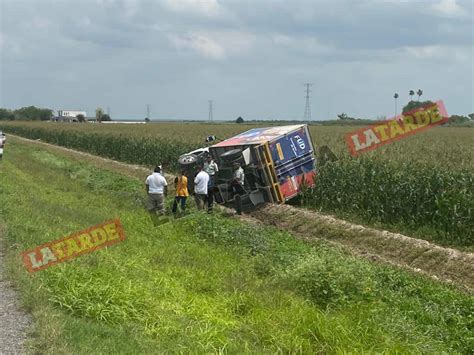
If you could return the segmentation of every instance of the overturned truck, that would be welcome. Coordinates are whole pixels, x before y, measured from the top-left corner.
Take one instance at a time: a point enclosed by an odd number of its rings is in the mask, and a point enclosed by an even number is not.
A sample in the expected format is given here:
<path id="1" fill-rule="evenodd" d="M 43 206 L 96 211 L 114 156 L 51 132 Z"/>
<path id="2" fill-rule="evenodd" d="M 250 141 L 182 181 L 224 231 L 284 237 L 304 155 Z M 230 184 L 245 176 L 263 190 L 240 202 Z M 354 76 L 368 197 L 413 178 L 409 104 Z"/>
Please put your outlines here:
<path id="1" fill-rule="evenodd" d="M 245 212 L 253 210 L 257 206 L 266 202 L 279 204 L 284 203 L 298 195 L 304 186 L 310 187 L 314 185 L 316 162 L 308 125 L 292 125 L 263 128 L 255 128 L 206 148 L 201 149 L 184 155 L 179 158 L 179 162 L 182 168 L 189 172 L 189 177 L 193 178 L 194 168 L 210 155 L 219 167 L 219 172 L 215 175 L 212 189 L 216 203 L 236 208 Z M 235 190 L 234 172 L 237 166 L 242 167 L 244 172 L 244 184 L 239 189 Z"/>

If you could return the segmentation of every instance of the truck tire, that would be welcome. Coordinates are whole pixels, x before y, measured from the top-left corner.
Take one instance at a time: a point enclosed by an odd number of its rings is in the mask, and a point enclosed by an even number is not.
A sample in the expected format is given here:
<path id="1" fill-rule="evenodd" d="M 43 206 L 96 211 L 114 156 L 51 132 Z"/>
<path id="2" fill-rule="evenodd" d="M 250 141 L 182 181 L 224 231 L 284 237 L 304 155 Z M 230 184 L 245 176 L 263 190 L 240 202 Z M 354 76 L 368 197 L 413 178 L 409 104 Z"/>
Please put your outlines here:
<path id="1" fill-rule="evenodd" d="M 232 149 L 221 154 L 220 157 L 220 158 L 226 162 L 232 162 L 238 160 L 242 157 L 242 151 L 239 149 Z"/>
<path id="2" fill-rule="evenodd" d="M 193 165 L 197 163 L 198 159 L 198 158 L 196 155 L 192 154 L 187 154 L 180 156 L 178 159 L 178 163 L 183 167 L 188 167 Z"/>

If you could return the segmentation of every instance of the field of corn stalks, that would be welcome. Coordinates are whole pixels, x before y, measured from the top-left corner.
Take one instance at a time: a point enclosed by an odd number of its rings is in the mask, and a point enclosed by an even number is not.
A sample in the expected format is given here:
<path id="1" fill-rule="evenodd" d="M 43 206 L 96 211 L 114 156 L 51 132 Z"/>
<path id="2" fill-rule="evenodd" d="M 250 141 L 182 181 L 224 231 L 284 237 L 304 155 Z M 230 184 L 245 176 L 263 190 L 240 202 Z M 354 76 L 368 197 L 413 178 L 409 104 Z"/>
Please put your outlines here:
<path id="1" fill-rule="evenodd" d="M 304 206 L 364 223 L 380 225 L 447 245 L 462 247 L 471 250 L 474 245 L 474 148 L 474 130 L 470 128 L 442 127 L 429 130 L 400 141 L 390 144 L 357 158 L 349 157 L 343 136 L 355 127 L 312 125 L 310 128 L 315 149 L 326 144 L 339 159 L 319 167 L 316 188 L 305 192 L 298 202 Z M 248 124 L 158 123 L 135 125 L 105 124 L 63 124 L 48 122 L 16 122 L 4 123 L 0 126 L 6 132 L 63 146 L 126 162 L 147 165 L 163 164 L 168 171 L 176 169 L 176 159 L 181 154 L 202 146 L 206 136 L 213 135 L 223 139 L 256 126 Z"/>

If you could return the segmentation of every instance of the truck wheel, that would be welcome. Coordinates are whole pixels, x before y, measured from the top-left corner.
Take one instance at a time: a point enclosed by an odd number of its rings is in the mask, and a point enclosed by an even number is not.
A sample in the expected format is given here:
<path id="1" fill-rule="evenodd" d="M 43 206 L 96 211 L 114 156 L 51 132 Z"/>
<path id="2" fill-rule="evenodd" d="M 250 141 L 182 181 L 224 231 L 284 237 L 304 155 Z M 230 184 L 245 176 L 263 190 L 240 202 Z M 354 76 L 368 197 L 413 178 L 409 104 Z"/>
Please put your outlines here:
<path id="1" fill-rule="evenodd" d="M 242 151 L 239 149 L 232 149 L 232 150 L 222 153 L 220 156 L 221 159 L 227 162 L 232 161 L 234 161 L 240 159 L 242 155 Z"/>
<path id="2" fill-rule="evenodd" d="M 188 167 L 192 165 L 197 163 L 198 157 L 193 154 L 186 154 L 184 155 L 183 155 L 178 158 L 178 162 L 181 166 L 186 167 Z"/>

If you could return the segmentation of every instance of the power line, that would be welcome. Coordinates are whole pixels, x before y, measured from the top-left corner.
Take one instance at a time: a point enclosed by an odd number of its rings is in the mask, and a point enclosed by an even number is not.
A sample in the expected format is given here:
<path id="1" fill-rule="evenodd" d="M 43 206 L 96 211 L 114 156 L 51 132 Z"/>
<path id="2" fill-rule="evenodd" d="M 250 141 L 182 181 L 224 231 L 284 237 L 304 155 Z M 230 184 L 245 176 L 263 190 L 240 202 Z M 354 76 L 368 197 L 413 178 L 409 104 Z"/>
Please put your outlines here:
<path id="1" fill-rule="evenodd" d="M 306 97 L 304 116 L 304 120 L 306 121 L 310 121 L 311 119 L 310 99 L 310 91 L 311 93 L 310 86 L 314 85 L 311 83 L 305 83 L 304 85 L 306 88 L 306 94 L 305 99 Z"/>
<path id="2" fill-rule="evenodd" d="M 208 117 L 209 123 L 212 123 L 213 121 L 213 100 L 209 100 L 209 113 Z"/>

